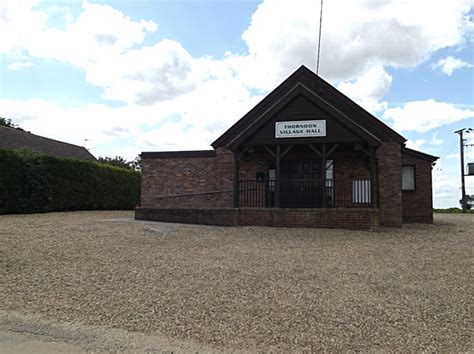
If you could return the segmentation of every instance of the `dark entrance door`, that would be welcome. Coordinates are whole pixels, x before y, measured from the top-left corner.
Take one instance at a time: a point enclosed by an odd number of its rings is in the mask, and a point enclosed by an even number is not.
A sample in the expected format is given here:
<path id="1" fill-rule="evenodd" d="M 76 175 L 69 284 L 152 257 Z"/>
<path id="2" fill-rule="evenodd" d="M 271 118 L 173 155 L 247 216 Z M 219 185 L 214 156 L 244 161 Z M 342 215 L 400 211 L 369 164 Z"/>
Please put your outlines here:
<path id="1" fill-rule="evenodd" d="M 313 208 L 322 206 L 322 185 L 321 160 L 282 160 L 280 174 L 280 206 L 290 208 Z"/>

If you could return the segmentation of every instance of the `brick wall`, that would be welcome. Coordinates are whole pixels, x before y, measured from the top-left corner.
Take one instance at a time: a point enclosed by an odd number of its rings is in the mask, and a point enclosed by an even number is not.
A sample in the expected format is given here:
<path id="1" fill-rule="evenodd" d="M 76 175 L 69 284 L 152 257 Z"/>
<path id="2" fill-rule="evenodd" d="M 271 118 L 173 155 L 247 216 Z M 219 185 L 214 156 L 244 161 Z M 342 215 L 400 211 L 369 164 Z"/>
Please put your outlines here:
<path id="1" fill-rule="evenodd" d="M 260 226 L 283 227 L 333 228 L 354 229 L 371 230 L 376 231 L 379 227 L 379 210 L 373 209 L 293 209 L 240 208 L 242 209 L 224 208 L 217 209 L 203 208 L 194 208 L 190 209 L 182 208 L 178 209 L 166 208 L 150 208 L 138 207 L 135 212 L 135 218 L 139 220 L 147 220 L 171 222 L 201 224 L 219 225 L 224 226 Z"/>
<path id="2" fill-rule="evenodd" d="M 336 205 L 340 207 L 352 207 L 352 181 L 357 180 L 370 180 L 369 162 L 367 156 L 360 151 L 346 151 L 344 152 L 336 152 L 334 155 L 334 166 L 335 188 L 335 197 Z"/>
<path id="3" fill-rule="evenodd" d="M 143 168 L 141 206 L 147 208 L 230 208 L 233 204 L 233 154 L 222 148 L 217 148 L 215 156 L 159 158 L 143 158 Z M 378 189 L 378 197 L 380 213 L 380 224 L 386 226 L 401 226 L 402 222 L 401 163 L 401 146 L 397 143 L 383 143 L 377 151 Z M 351 197 L 352 179 L 369 179 L 368 163 L 367 158 L 357 151 L 338 153 L 334 156 L 335 164 L 335 179 L 343 181 L 336 185 L 336 191 L 345 195 L 349 201 Z M 256 172 L 266 171 L 266 167 L 263 161 L 241 160 L 240 173 L 240 179 L 255 179 Z M 404 204 L 410 205 L 410 198 L 418 198 L 417 204 L 425 203 L 423 208 L 427 211 L 426 191 L 419 194 L 404 197 Z M 429 220 L 428 211 L 414 215 L 410 218 L 408 209 L 403 213 L 405 221 Z M 426 176 L 426 164 L 421 163 L 420 168 L 416 175 Z M 431 170 L 429 176 L 429 184 L 420 180 L 419 185 L 426 183 L 426 188 L 431 190 Z M 429 200 L 431 212 L 431 196 Z"/>
<path id="4" fill-rule="evenodd" d="M 433 218 L 432 181 L 432 171 L 431 162 L 411 156 L 406 154 L 402 154 L 402 165 L 415 165 L 415 191 L 402 191 L 403 211 L 403 222 L 410 222 L 433 223 Z"/>
<path id="5" fill-rule="evenodd" d="M 380 224 L 384 226 L 391 226 L 400 227 L 402 224 L 402 204 L 401 181 L 401 145 L 398 143 L 390 143 L 384 142 L 377 150 L 376 155 L 377 159 L 378 187 L 378 198 L 380 211 Z"/>
<path id="6" fill-rule="evenodd" d="M 239 172 L 239 176 L 240 180 L 255 180 L 258 172 L 262 172 L 265 173 L 265 177 L 268 178 L 266 175 L 267 171 L 267 167 L 266 162 L 259 159 L 253 159 L 247 155 L 240 162 Z"/>
<path id="7" fill-rule="evenodd" d="M 217 148 L 215 156 L 199 157 L 172 157 L 160 158 L 154 157 L 150 158 L 142 157 L 142 177 L 141 206 L 150 207 L 231 207 L 233 191 L 233 154 L 222 148 Z"/>

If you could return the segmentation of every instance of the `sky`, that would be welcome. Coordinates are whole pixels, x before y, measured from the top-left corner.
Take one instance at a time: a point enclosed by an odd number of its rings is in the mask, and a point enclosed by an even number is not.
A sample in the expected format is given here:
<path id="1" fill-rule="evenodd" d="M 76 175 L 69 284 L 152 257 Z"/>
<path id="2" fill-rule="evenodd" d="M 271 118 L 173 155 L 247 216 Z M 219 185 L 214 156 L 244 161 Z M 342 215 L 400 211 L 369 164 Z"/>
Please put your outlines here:
<path id="1" fill-rule="evenodd" d="M 122 156 L 132 161 L 141 151 L 210 149 L 211 143 L 302 64 L 315 71 L 320 7 L 320 0 L 138 0 L 78 1 L 0 0 L 0 116 L 8 118 L 32 133 L 84 146 L 95 156 Z M 406 146 L 441 157 L 433 169 L 434 206 L 440 208 L 459 206 L 460 187 L 459 137 L 454 131 L 474 126 L 474 0 L 324 0 L 319 75 L 409 140 Z M 474 162 L 474 147 L 465 147 L 466 162 Z M 474 195 L 474 177 L 466 177 L 467 193 Z M 474 144 L 474 134 L 466 135 L 466 144 Z"/>

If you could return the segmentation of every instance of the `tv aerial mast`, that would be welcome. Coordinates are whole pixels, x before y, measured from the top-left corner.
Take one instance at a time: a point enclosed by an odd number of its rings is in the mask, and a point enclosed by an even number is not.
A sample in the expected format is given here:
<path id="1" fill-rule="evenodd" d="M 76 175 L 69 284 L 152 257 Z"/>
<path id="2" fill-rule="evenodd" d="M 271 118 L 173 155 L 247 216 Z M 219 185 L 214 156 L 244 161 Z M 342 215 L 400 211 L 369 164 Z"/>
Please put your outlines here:
<path id="1" fill-rule="evenodd" d="M 320 7 L 320 18 L 318 39 L 317 58 L 316 74 L 319 74 L 320 58 L 321 37 L 322 22 L 323 10 L 323 0 L 321 0 Z"/>

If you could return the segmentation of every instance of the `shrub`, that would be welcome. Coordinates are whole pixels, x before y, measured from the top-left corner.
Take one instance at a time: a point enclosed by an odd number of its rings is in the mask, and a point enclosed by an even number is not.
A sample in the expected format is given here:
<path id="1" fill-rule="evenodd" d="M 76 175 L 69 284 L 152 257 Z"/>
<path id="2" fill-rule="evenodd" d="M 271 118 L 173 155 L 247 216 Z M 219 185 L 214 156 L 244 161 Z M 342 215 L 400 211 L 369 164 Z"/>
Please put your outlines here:
<path id="1" fill-rule="evenodd" d="M 133 209 L 139 201 L 141 176 L 139 172 L 102 164 L 95 162 L 47 156 L 28 151 L 13 151 L 0 149 L 0 213 L 26 213 L 77 210 L 112 209 Z"/>
<path id="2" fill-rule="evenodd" d="M 442 209 L 434 209 L 432 210 L 436 213 L 462 213 L 462 209 L 454 207 L 450 208 Z M 468 210 L 470 209 L 466 210 L 466 213 L 473 213 L 473 210 Z"/>

